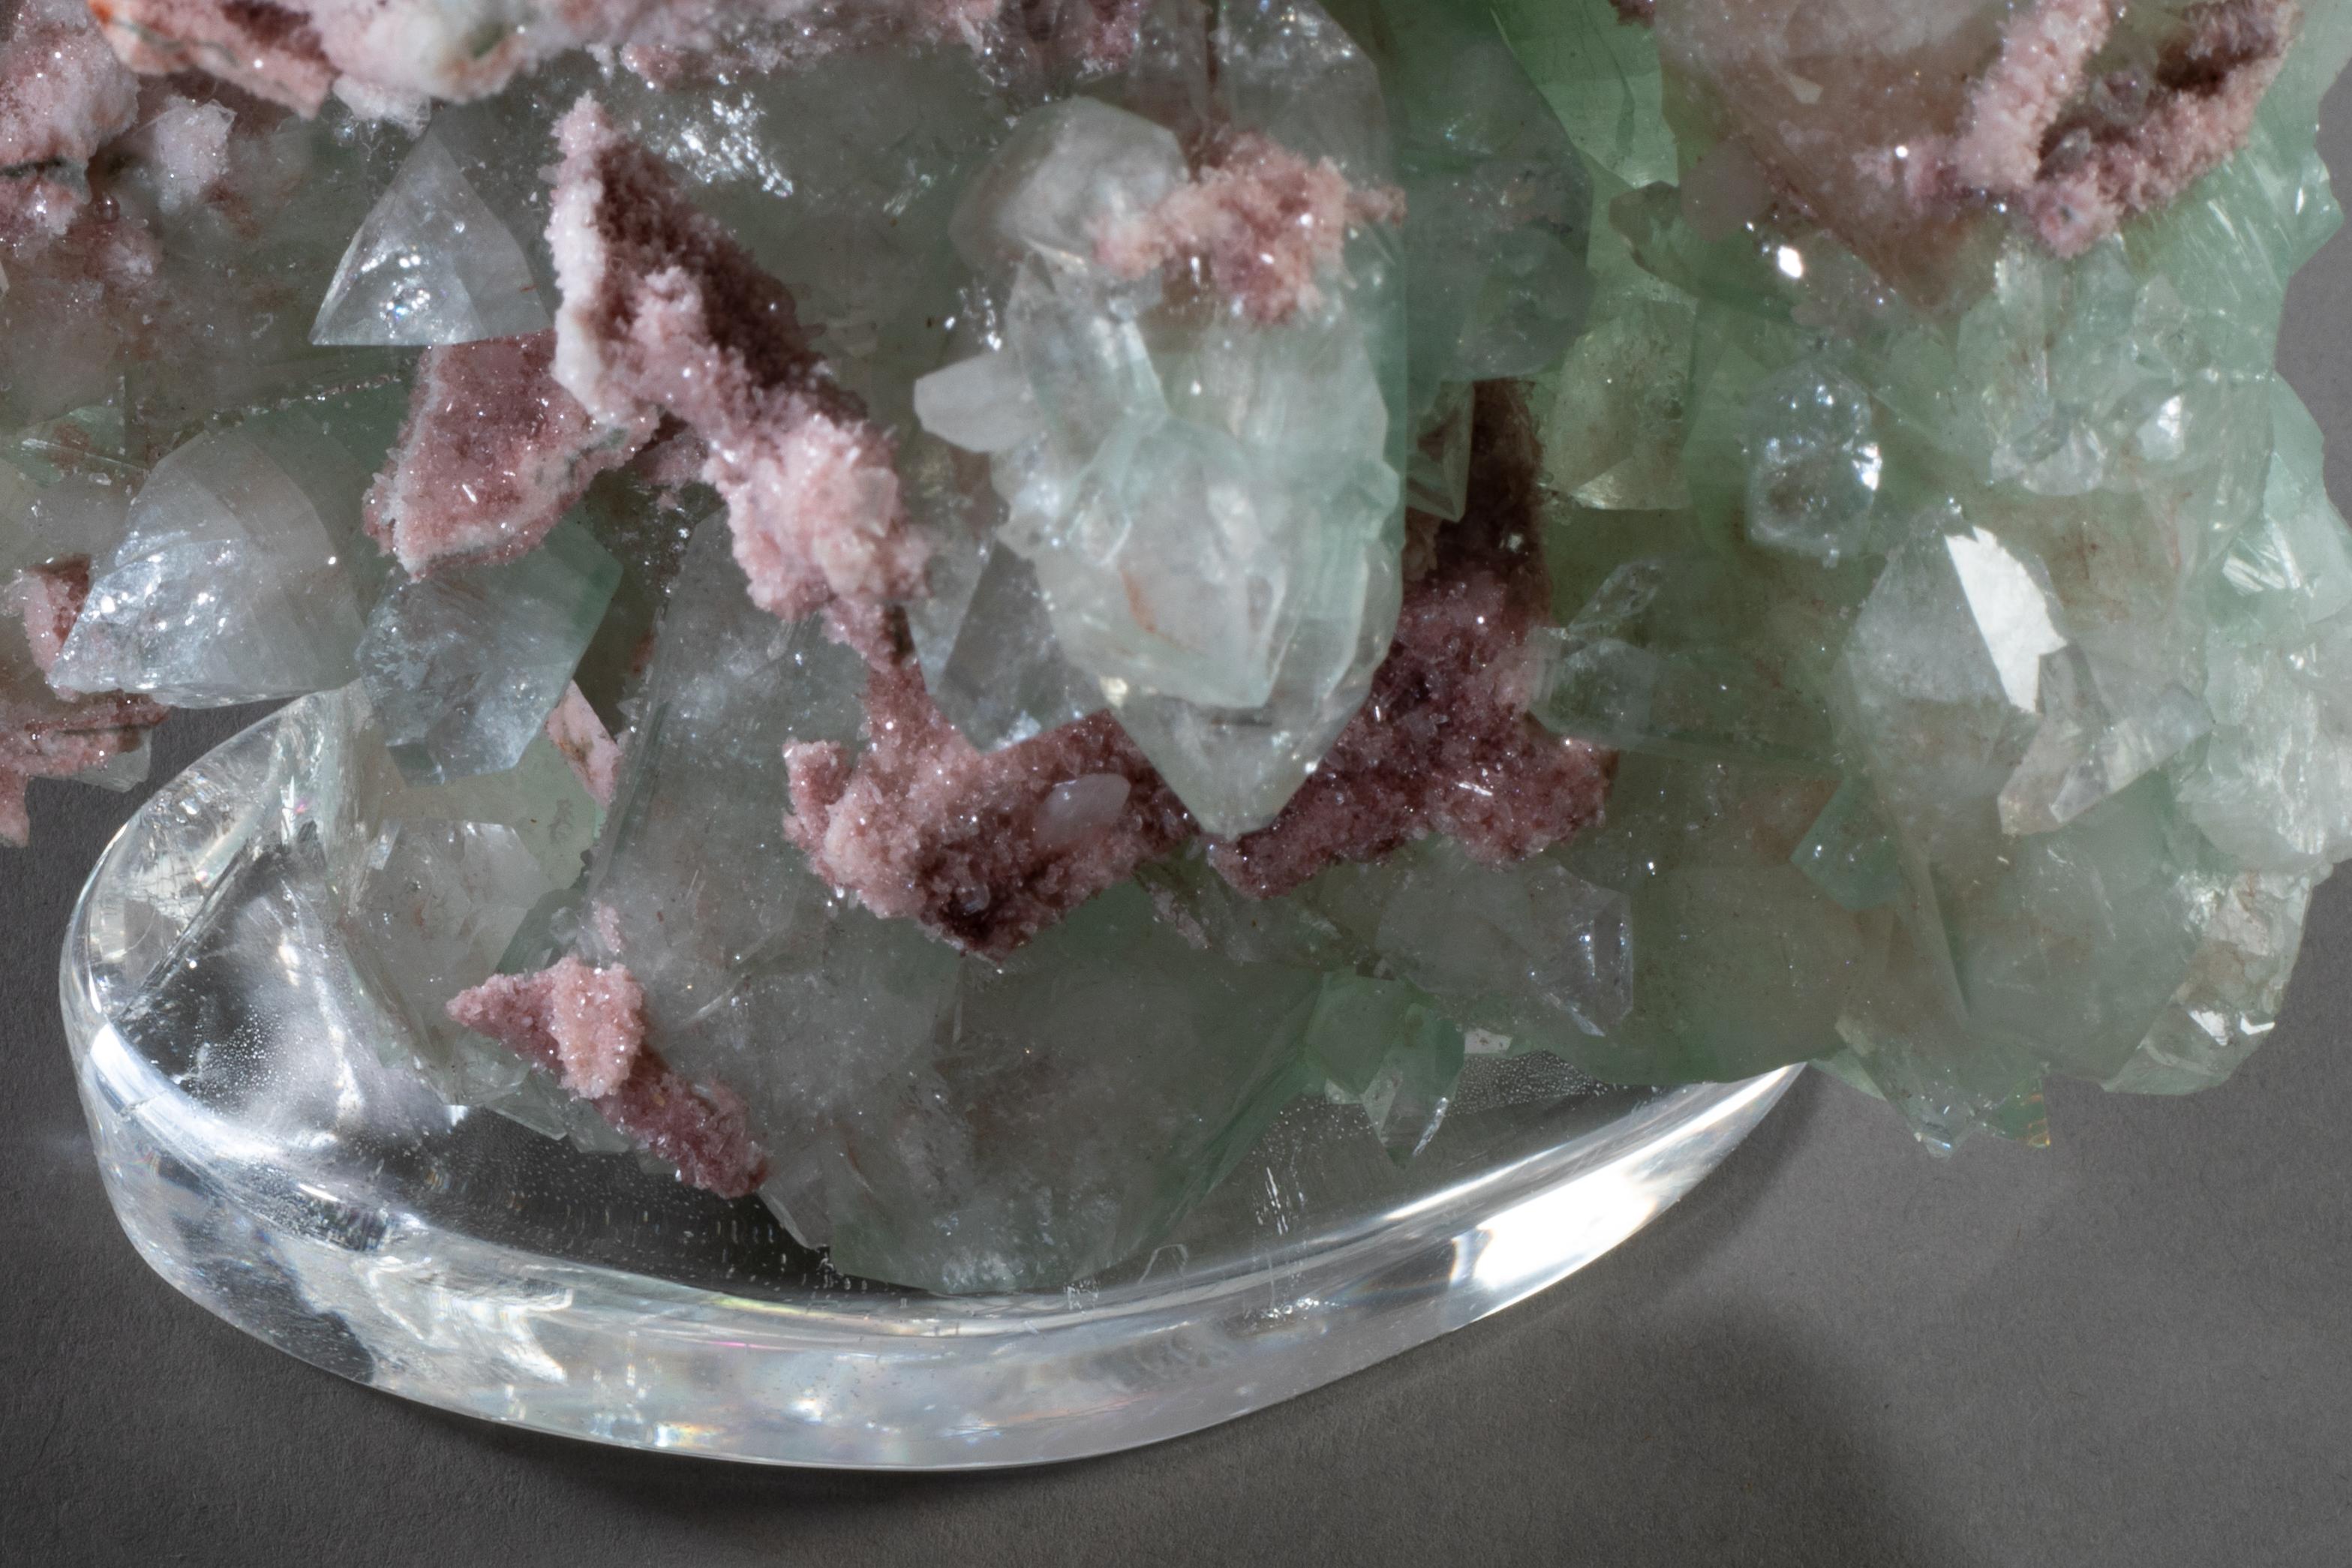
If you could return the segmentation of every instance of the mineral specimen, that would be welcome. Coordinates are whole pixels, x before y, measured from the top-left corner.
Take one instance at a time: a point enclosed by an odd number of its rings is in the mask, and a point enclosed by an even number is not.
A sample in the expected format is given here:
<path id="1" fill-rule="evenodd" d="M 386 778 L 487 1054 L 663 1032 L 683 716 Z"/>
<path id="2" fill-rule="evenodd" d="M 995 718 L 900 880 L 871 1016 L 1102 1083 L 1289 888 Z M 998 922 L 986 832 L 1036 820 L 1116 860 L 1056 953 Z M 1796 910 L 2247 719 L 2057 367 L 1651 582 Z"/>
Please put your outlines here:
<path id="1" fill-rule="evenodd" d="M 1813 1059 L 1885 1099 L 1937 1148 L 1980 1130 L 2039 1140 L 2048 1074 L 2168 1094 L 2224 1079 L 2272 1026 L 2313 889 L 2352 844 L 2352 539 L 2324 490 L 2318 428 L 2273 366 L 2286 281 L 2339 223 L 2311 128 L 2352 41 L 2346 0 L 1170 0 L 1012 10 L 989 0 L 528 5 L 20 0 L 0 58 L 0 837 L 22 840 L 29 777 L 125 781 L 161 709 L 312 693 L 303 733 L 339 749 L 339 789 L 305 819 L 290 930 L 337 932 L 411 1067 L 443 1095 L 765 1204 L 842 1271 L 949 1291 L 1060 1286 L 1149 1247 L 1303 1094 L 1342 1107 L 1381 1171 L 1437 1139 L 1468 1055 L 1543 1052 L 1622 1084 L 1723 1079 Z"/>

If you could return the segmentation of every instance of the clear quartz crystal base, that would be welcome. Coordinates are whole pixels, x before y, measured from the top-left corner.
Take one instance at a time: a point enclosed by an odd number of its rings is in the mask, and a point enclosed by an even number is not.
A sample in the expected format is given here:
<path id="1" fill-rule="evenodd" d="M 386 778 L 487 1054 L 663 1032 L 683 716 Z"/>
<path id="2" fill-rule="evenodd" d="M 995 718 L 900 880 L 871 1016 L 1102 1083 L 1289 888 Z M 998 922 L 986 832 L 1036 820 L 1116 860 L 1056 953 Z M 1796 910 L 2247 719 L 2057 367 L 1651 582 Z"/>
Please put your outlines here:
<path id="1" fill-rule="evenodd" d="M 86 887 L 63 952 L 63 995 L 80 1089 L 108 1192 L 129 1237 L 168 1282 L 232 1323 L 313 1365 L 446 1409 L 614 1444 L 794 1465 L 927 1468 L 1016 1465 L 1111 1452 L 1200 1429 L 1311 1389 L 1494 1312 L 1563 1278 L 1622 1241 L 1696 1184 L 1774 1105 L 1794 1068 L 1737 1085 L 1635 1091 L 1591 1084 L 1548 1057 L 1475 1058 L 1438 1136 L 1401 1174 L 1349 1119 L 1356 1106 L 1297 1103 L 1177 1233 L 1143 1259 L 1063 1291 L 946 1299 L 841 1277 L 793 1242 L 756 1202 L 721 1203 L 620 1156 L 583 1152 L 496 1115 L 451 1109 L 389 1055 L 393 1023 L 367 999 L 328 909 L 318 870 L 340 806 L 320 743 L 317 700 L 286 710 L 223 746 L 163 789 L 116 838 Z"/>

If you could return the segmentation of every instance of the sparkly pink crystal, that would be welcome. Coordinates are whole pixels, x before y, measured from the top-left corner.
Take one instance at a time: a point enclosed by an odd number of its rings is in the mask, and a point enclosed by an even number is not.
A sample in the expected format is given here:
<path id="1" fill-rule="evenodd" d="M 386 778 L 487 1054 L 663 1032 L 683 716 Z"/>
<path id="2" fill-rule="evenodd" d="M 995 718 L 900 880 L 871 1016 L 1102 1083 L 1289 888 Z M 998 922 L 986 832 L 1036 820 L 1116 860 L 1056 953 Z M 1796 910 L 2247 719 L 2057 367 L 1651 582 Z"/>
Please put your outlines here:
<path id="1" fill-rule="evenodd" d="M 1207 166 L 1146 212 L 1104 227 L 1097 237 L 1097 259 L 1122 277 L 1138 277 L 1175 261 L 1201 260 L 1217 289 L 1260 322 L 1276 323 L 1320 301 L 1318 278 L 1339 263 L 1351 227 L 1402 221 L 1403 195 L 1390 186 L 1358 190 L 1328 157 L 1311 163 L 1260 134 L 1242 133 L 1228 138 Z"/>
<path id="2" fill-rule="evenodd" d="M 889 435 L 867 421 L 859 400 L 837 385 L 798 325 L 791 292 L 765 274 L 723 228 L 686 202 L 663 164 L 614 128 L 593 98 L 583 98 L 558 128 L 562 156 L 549 233 L 563 292 L 553 373 L 590 411 L 612 424 L 640 420 L 656 405 L 670 410 L 709 443 L 702 477 L 726 498 L 736 552 L 755 603 L 787 619 L 807 615 L 835 598 L 867 604 L 919 595 L 927 551 L 903 513 Z"/>
<path id="3" fill-rule="evenodd" d="M 1407 589 L 1394 640 L 1364 705 L 1283 813 L 1267 828 L 1212 848 L 1212 864 L 1241 891 L 1258 898 L 1284 894 L 1334 862 L 1373 860 L 1433 831 L 1453 837 L 1475 859 L 1496 865 L 1524 858 L 1599 820 L 1615 764 L 1612 753 L 1554 735 L 1528 715 L 1528 632 L 1549 621 L 1549 582 L 1533 539 L 1538 538 L 1537 448 L 1522 403 L 1507 388 L 1489 383 L 1479 389 L 1465 516 L 1428 536 L 1429 566 Z"/>
<path id="4" fill-rule="evenodd" d="M 0 611 L 15 615 L 21 623 L 35 665 L 45 676 L 53 666 L 79 616 L 91 583 L 91 563 L 87 556 L 74 556 L 24 569 L 0 595 Z"/>
<path id="5" fill-rule="evenodd" d="M 87 200 L 86 189 L 51 174 L 51 165 L 84 166 L 103 144 L 130 127 L 138 107 L 138 83 L 112 55 L 84 8 L 73 0 L 31 0 L 16 10 L 11 32 L 0 47 L 0 167 L 12 173 L 0 182 L 0 237 L 20 245 L 36 236 L 62 234 Z"/>
<path id="6" fill-rule="evenodd" d="M 199 68 L 307 116 L 317 112 L 333 84 L 336 71 L 306 10 L 268 0 L 89 0 L 89 9 L 123 65 L 150 75 Z"/>
<path id="7" fill-rule="evenodd" d="M 655 433 L 656 422 L 648 410 L 619 423 L 596 420 L 552 376 L 556 335 L 551 331 L 429 349 L 419 363 L 407 420 L 386 468 L 369 491 L 364 517 L 369 531 L 415 576 L 450 562 L 488 563 L 512 559 L 537 545 L 586 490 L 595 475 L 626 462 Z"/>
<path id="8" fill-rule="evenodd" d="M 2083 86 L 2088 63 L 2111 33 L 2116 17 L 2112 0 L 2042 0 L 2012 19 L 2003 32 L 1999 58 L 1970 89 L 1964 131 L 1946 156 L 1951 176 L 1966 186 L 1987 190 L 2021 190 L 2039 176 L 2044 137 Z"/>
<path id="9" fill-rule="evenodd" d="M 1099 713 L 993 752 L 980 752 L 936 710 L 911 659 L 882 661 L 870 670 L 866 697 L 867 745 L 853 764 L 845 749 L 832 743 L 801 743 L 787 749 L 793 811 L 785 829 L 822 877 L 853 892 L 877 916 L 913 919 L 961 949 L 1001 957 L 1078 905 L 1193 836 L 1191 819 L 1113 718 Z M 1066 786 L 1084 780 L 1094 809 L 1075 814 Z M 1109 778 L 1126 786 L 1114 809 L 1103 810 Z"/>
<path id="10" fill-rule="evenodd" d="M 2180 32 L 2167 47 L 2158 63 L 2152 90 L 2137 116 L 2120 124 L 2088 124 L 2072 135 L 2063 121 L 2052 128 L 2055 142 L 2037 181 L 2020 193 L 2034 231 L 2061 257 L 2077 256 L 2134 216 L 2167 205 L 2244 144 L 2263 98 L 2281 68 L 2299 16 L 2294 0 L 2215 0 L 2185 10 Z"/>
<path id="11" fill-rule="evenodd" d="M 607 1122 L 639 1145 L 677 1165 L 687 1183 L 729 1198 L 747 1195 L 764 1179 L 766 1158 L 750 1131 L 741 1102 L 723 1088 L 698 1089 L 669 1068 L 644 1042 L 643 992 L 625 967 L 593 968 L 578 957 L 567 957 L 545 971 L 527 975 L 498 975 L 450 1000 L 446 1010 L 453 1022 L 499 1041 L 558 1077 L 567 1088 L 589 1100 Z"/>

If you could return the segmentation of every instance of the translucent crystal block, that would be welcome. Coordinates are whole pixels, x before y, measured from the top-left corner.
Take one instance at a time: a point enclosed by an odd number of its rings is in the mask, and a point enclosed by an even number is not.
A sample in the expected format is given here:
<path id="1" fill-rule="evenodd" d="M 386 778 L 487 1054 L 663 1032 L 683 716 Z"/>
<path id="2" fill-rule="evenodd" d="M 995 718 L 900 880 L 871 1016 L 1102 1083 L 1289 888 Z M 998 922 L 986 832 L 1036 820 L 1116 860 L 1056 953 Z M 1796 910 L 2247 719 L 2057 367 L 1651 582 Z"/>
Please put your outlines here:
<path id="1" fill-rule="evenodd" d="M 967 184 L 1032 99 L 1016 101 L 981 57 L 958 40 L 920 47 L 900 38 L 888 47 L 834 51 L 821 68 L 734 74 L 690 91 L 659 91 L 624 71 L 595 82 L 595 91 L 646 145 L 692 183 L 696 205 L 726 225 L 770 274 L 792 287 L 800 322 L 818 331 L 831 365 L 883 425 L 907 431 L 916 424 L 909 398 L 912 381 L 944 363 L 954 322 L 968 321 L 970 270 L 950 242 L 951 221 Z"/>
<path id="2" fill-rule="evenodd" d="M 550 305 L 516 232 L 489 206 L 452 153 L 446 137 L 437 127 L 427 130 L 351 241 L 332 277 L 310 334 L 313 343 L 430 346 L 531 333 L 553 325 Z"/>
<path id="3" fill-rule="evenodd" d="M 931 573 L 932 595 L 908 607 L 908 623 L 929 694 L 950 721 L 977 747 L 992 751 L 1099 710 L 1106 703 L 1099 685 L 1064 658 L 1033 567 L 1016 552 L 990 537 L 978 537 L 960 559 L 944 551 L 934 553 Z"/>
<path id="4" fill-rule="evenodd" d="M 1949 298 L 1966 275 L 1971 220 L 1908 200 L 1900 184 L 1852 149 L 1902 147 L 1958 130 L 1970 79 L 1996 56 L 2008 7 L 1998 0 L 1873 0 L 1853 5 L 1780 0 L 1736 5 L 1708 1 L 1662 7 L 1656 24 L 1659 50 L 1687 83 L 1700 84 L 1709 97 L 1708 108 L 1779 180 L 1885 276 L 1930 306 Z"/>
<path id="5" fill-rule="evenodd" d="M 562 524 L 536 549 L 508 563 L 463 566 L 395 584 L 375 607 L 356 653 L 360 678 L 384 729 L 393 754 L 412 782 L 433 783 L 512 768 L 555 707 L 595 631 L 622 574 L 619 563 L 580 525 Z"/>
<path id="6" fill-rule="evenodd" d="M 1297 789 L 1360 705 L 1395 622 L 1406 428 L 1395 383 L 1404 321 L 1394 247 L 1374 232 L 1360 234 L 1278 320 L 1213 294 L 1191 307 L 1163 300 L 1157 274 L 1123 278 L 1096 255 L 1105 226 L 1139 218 L 1188 177 L 1181 146 L 1169 128 L 1099 101 L 1075 100 L 1033 110 L 966 190 L 951 227 L 960 251 L 1003 286 L 1003 349 L 950 365 L 919 383 L 916 407 L 932 434 L 990 458 L 992 484 L 1005 505 L 997 536 L 1032 565 L 1060 657 L 1095 686 L 1188 808 L 1210 833 L 1233 836 L 1265 825 Z M 1386 118 L 1370 63 L 1321 10 L 1303 2 L 1221 13 L 1216 83 L 1237 128 L 1261 132 L 1299 156 L 1328 156 L 1361 182 L 1386 172 Z M 1295 84 L 1277 100 L 1265 87 L 1278 68 Z M 987 731 L 1003 726 L 964 709 Z"/>
<path id="7" fill-rule="evenodd" d="M 1895 900 L 1902 886 L 1900 857 L 1891 828 L 1866 785 L 1852 779 L 1843 782 L 1790 857 L 1793 864 L 1847 910 L 1861 911 Z"/>
<path id="8" fill-rule="evenodd" d="M 358 511 L 367 473 L 339 443 L 308 419 L 264 420 L 191 441 L 162 460 L 130 505 L 128 535 L 100 571 L 50 677 L 62 689 L 143 691 L 173 707 L 219 706 L 335 688 L 355 676 L 354 654 L 362 630 L 362 594 L 381 573 L 374 550 L 361 538 Z"/>
<path id="9" fill-rule="evenodd" d="M 1518 1300 L 1613 1247 L 1680 1196 L 1767 1111 L 1789 1079 L 1658 1092 L 1602 1089 L 1535 1058 L 1477 1058 L 1427 1148 L 1402 1171 L 1381 1153 L 1356 1106 L 1301 1102 L 1236 1158 L 1234 1173 L 1159 1251 L 1070 1289 L 947 1299 L 844 1279 L 790 1241 L 756 1202 L 725 1205 L 616 1155 L 586 1154 L 501 1118 L 447 1107 L 405 1068 L 400 1022 L 371 1000 L 299 846 L 304 801 L 336 794 L 328 700 L 311 700 L 223 747 L 145 806 L 100 864 L 68 940 L 64 990 L 77 1074 L 111 1202 L 144 1257 L 180 1290 L 264 1341 L 342 1375 L 446 1409 L 606 1442 L 779 1463 L 948 1468 L 1031 1463 L 1115 1450 L 1193 1430 L 1301 1393 Z"/>
<path id="10" fill-rule="evenodd" d="M 416 1047 L 415 1061 L 452 1104 L 491 1105 L 513 1092 L 526 1074 L 522 1062 L 450 1023 L 444 1009 L 450 999 L 489 976 L 534 908 L 558 889 L 514 827 L 493 822 L 406 819 L 385 823 L 370 849 L 347 916 L 354 961 L 372 975 L 377 995 L 396 1010 Z"/>
<path id="11" fill-rule="evenodd" d="M 821 883 L 783 839 L 789 742 L 856 738 L 865 668 L 812 620 L 788 627 L 748 604 L 722 521 L 697 531 L 669 611 L 684 635 L 664 639 L 646 681 L 647 714 L 585 890 L 596 956 L 632 965 L 665 1059 L 677 1070 L 740 1095 L 768 1136 L 773 1168 L 762 1194 L 802 1240 L 828 1245 L 842 1269 L 958 1291 L 1028 1287 L 1085 1274 L 1155 1245 L 1286 1101 L 1307 1089 L 1299 1034 L 1321 975 L 1313 968 L 1247 962 L 1194 945 L 1132 884 L 1100 895 L 1001 964 L 963 957 L 908 922 L 879 920 Z M 982 1127 L 1034 1129 L 1034 1136 L 977 1138 Z"/>
<path id="12" fill-rule="evenodd" d="M 1177 135 L 1163 126 L 1092 99 L 1076 98 L 1046 106 L 1025 117 L 961 198 L 950 233 L 957 250 L 976 268 L 1014 264 L 1033 254 L 1063 268 L 1083 271 L 1093 265 L 1097 226 L 1142 215 L 1183 182 L 1188 168 Z"/>
<path id="13" fill-rule="evenodd" d="M 1444 385 L 1534 374 L 1552 365 L 1583 322 L 1591 288 L 1585 264 L 1592 187 L 1568 133 L 1487 15 L 1454 6 L 1366 0 L 1339 7 L 1339 17 L 1379 65 L 1393 130 L 1398 177 L 1405 195 L 1404 242 L 1408 316 L 1409 401 L 1418 428 L 1426 429 Z"/>

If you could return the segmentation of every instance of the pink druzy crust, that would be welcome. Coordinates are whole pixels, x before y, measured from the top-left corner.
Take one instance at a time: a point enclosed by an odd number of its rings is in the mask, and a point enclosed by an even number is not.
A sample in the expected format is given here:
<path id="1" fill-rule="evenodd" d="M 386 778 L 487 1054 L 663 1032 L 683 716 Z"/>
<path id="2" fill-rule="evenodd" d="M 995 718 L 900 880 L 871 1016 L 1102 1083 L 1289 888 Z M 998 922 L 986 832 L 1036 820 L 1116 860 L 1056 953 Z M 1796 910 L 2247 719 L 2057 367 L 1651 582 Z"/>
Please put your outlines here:
<path id="1" fill-rule="evenodd" d="M 2205 0 L 2183 8 L 2151 71 L 2091 81 L 2088 70 L 2118 19 L 2111 0 L 2041 0 L 2010 18 L 1997 61 L 1971 86 L 1964 130 L 1951 144 L 1919 161 L 1924 175 L 1950 188 L 2013 203 L 2034 233 L 2060 257 L 2077 256 L 2137 216 L 2168 205 L 2244 143 L 2262 100 L 2281 68 L 2301 18 L 2296 0 Z"/>
<path id="2" fill-rule="evenodd" d="M 8 36 L 0 46 L 0 168 L 9 172 L 0 179 L 0 237 L 20 243 L 30 236 L 62 234 L 89 197 L 86 187 L 77 179 L 58 177 L 58 170 L 79 170 L 104 143 L 131 127 L 138 109 L 138 80 L 114 58 L 78 0 L 28 0 L 16 8 Z"/>
<path id="3" fill-rule="evenodd" d="M 1403 218 L 1404 196 L 1393 187 L 1356 188 L 1329 157 L 1309 162 L 1261 134 L 1239 133 L 1223 137 L 1193 177 L 1143 213 L 1104 227 L 1097 237 L 1097 258 L 1114 272 L 1132 279 L 1175 262 L 1199 261 L 1215 288 L 1255 321 L 1271 325 L 1320 302 L 1318 279 L 1339 264 L 1350 229 L 1368 224 L 1400 224 Z"/>
<path id="4" fill-rule="evenodd" d="M 965 951 L 1000 958 L 1078 905 L 1193 836 L 1195 828 L 1181 806 L 1111 716 L 1100 713 L 991 753 L 979 752 L 938 711 L 910 656 L 875 660 L 866 691 L 867 745 L 853 763 L 845 748 L 828 742 L 787 748 L 793 809 L 786 833 L 826 880 L 852 891 L 878 916 L 912 919 Z M 1073 811 L 1071 786 L 1084 780 L 1097 803 L 1112 779 L 1126 786 L 1110 808 Z"/>
<path id="5" fill-rule="evenodd" d="M 1551 733 L 1528 715 L 1528 634 L 1549 620 L 1549 584 L 1536 544 L 1538 450 L 1522 401 L 1500 384 L 1479 389 L 1468 508 L 1462 522 L 1438 526 L 1367 703 L 1274 825 L 1211 850 L 1212 864 L 1245 895 L 1274 897 L 1337 862 L 1376 858 L 1433 831 L 1454 837 L 1475 859 L 1497 864 L 1528 857 L 1598 819 L 1613 770 L 1613 754 Z M 786 832 L 819 874 L 885 918 L 910 918 L 966 952 L 1000 958 L 1081 903 L 1198 835 L 1196 826 L 1109 713 L 1097 714 L 994 752 L 979 752 L 937 710 L 912 659 L 887 634 L 838 628 L 869 659 L 865 749 L 857 754 L 832 742 L 787 748 L 793 805 Z"/>
<path id="6" fill-rule="evenodd" d="M 34 663 L 44 676 L 52 668 L 80 613 L 91 583 L 91 563 L 87 556 L 72 556 L 24 569 L 0 594 L 0 610 L 14 615 L 21 623 Z"/>
<path id="7" fill-rule="evenodd" d="M 1255 898 L 1286 893 L 1334 862 L 1374 860 L 1434 831 L 1454 838 L 1477 861 L 1502 865 L 1534 854 L 1600 819 L 1614 768 L 1614 753 L 1552 733 L 1529 715 L 1528 634 L 1549 621 L 1550 584 L 1538 547 L 1539 453 L 1523 400 L 1505 383 L 1478 387 L 1467 503 L 1463 520 L 1433 530 L 1425 568 L 1407 587 L 1394 639 L 1364 705 L 1280 816 L 1265 829 L 1212 847 L 1211 863 L 1238 889 Z"/>
<path id="8" fill-rule="evenodd" d="M 654 437 L 656 422 L 646 415 L 609 426 L 593 418 L 552 376 L 556 334 L 551 331 L 428 349 L 418 364 L 407 419 L 386 468 L 369 490 L 363 517 L 370 534 L 414 576 L 450 562 L 489 563 L 511 559 L 538 545 L 600 473 L 625 463 Z"/>
<path id="9" fill-rule="evenodd" d="M 556 1077 L 567 1089 L 589 1100 L 608 1123 L 639 1146 L 676 1165 L 688 1184 L 727 1198 L 747 1195 L 765 1178 L 766 1157 L 751 1133 L 740 1101 L 721 1087 L 698 1088 L 673 1071 L 646 1044 L 642 990 L 625 966 L 595 967 L 569 955 L 546 970 L 525 975 L 496 975 L 450 1000 L 446 1009 L 452 1022 L 500 1042 Z"/>
<path id="10" fill-rule="evenodd" d="M 889 434 L 867 421 L 862 403 L 838 385 L 798 324 L 793 300 L 722 227 L 688 203 L 661 163 L 614 127 L 593 98 L 583 98 L 563 120 L 549 236 L 564 298 L 557 323 L 554 376 L 595 416 L 614 426 L 638 423 L 665 407 L 709 443 L 701 476 L 727 500 L 736 552 L 755 603 L 787 619 L 812 613 L 835 599 L 866 605 L 920 594 L 927 551 L 904 514 Z"/>

